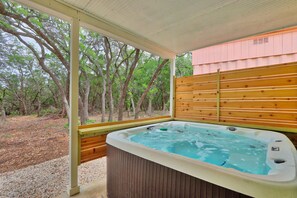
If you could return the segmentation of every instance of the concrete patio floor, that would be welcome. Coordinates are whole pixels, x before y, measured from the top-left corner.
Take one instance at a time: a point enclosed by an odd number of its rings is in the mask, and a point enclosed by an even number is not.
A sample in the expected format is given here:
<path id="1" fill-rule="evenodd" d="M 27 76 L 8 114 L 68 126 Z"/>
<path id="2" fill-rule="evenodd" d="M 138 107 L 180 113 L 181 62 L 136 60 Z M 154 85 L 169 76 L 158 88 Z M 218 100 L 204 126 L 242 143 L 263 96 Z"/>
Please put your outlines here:
<path id="1" fill-rule="evenodd" d="M 88 184 L 81 186 L 80 193 L 71 197 L 72 198 L 107 198 L 106 181 L 106 179 L 100 181 L 98 181 Z M 60 198 L 69 198 L 69 196 L 66 191 L 64 193 L 57 197 Z"/>

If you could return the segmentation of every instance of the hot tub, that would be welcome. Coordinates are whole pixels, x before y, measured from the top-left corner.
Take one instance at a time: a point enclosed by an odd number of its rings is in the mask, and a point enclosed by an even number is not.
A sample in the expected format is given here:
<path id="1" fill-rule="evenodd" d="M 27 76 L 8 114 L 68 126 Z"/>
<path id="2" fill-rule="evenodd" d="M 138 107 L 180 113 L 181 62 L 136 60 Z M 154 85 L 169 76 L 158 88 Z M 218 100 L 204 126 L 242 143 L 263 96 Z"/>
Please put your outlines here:
<path id="1" fill-rule="evenodd" d="M 297 197 L 296 161 L 296 150 L 294 146 L 286 136 L 276 132 L 245 128 L 187 122 L 173 121 L 128 129 L 110 133 L 107 137 L 108 148 L 107 153 L 107 188 L 109 197 L 235 197 Z"/>

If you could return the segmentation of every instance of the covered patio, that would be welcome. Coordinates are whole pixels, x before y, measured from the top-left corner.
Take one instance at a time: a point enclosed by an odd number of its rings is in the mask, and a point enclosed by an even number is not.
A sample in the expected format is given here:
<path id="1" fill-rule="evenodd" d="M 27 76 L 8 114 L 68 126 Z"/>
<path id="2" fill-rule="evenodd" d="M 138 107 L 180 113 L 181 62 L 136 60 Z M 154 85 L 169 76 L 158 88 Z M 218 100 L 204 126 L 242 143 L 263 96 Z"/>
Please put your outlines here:
<path id="1" fill-rule="evenodd" d="M 291 121 L 284 125 L 275 125 L 271 122 L 248 122 L 244 119 L 239 121 L 234 119 L 229 121 L 221 118 L 221 109 L 220 94 L 216 95 L 212 101 L 214 105 L 212 111 L 205 114 L 197 115 L 188 116 L 189 107 L 193 107 L 192 102 L 184 105 L 182 100 L 193 99 L 193 95 L 181 95 L 177 98 L 178 91 L 196 91 L 190 85 L 200 77 L 192 77 L 175 80 L 175 57 L 182 53 L 201 48 L 254 35 L 268 32 L 297 25 L 297 3 L 293 0 L 278 1 L 274 0 L 264 1 L 266 0 L 238 1 L 230 0 L 224 1 L 216 0 L 210 1 L 206 0 L 198 1 L 174 1 L 170 0 L 158 1 L 108 1 L 92 0 L 86 1 L 64 0 L 16 0 L 17 2 L 68 21 L 71 23 L 71 57 L 70 102 L 71 113 L 70 124 L 70 177 L 68 193 L 71 197 L 81 192 L 81 196 L 98 196 L 98 191 L 104 192 L 104 183 L 100 182 L 89 187 L 80 189 L 78 182 L 78 167 L 81 163 L 95 159 L 106 155 L 106 134 L 113 131 L 155 123 L 173 120 L 187 120 L 220 124 L 225 123 L 231 123 L 236 126 L 240 126 L 289 132 L 296 132 L 296 120 Z M 89 125 L 78 127 L 78 120 L 79 32 L 80 26 L 89 29 L 147 51 L 171 61 L 170 84 L 170 116 L 148 119 Z M 295 86 L 296 72 L 296 66 L 284 68 L 280 66 L 274 71 L 292 77 L 290 86 Z M 220 72 L 211 75 L 202 77 L 202 81 L 211 79 L 216 86 L 212 88 L 220 93 Z M 291 114 L 296 111 L 296 96 L 290 92 L 291 105 L 289 107 Z M 240 74 L 243 78 L 254 77 L 245 71 Z M 264 75 L 273 75 L 266 72 L 272 69 L 263 69 Z M 237 74 L 231 73 L 228 77 L 235 78 Z M 180 106 L 176 105 L 179 101 Z"/>

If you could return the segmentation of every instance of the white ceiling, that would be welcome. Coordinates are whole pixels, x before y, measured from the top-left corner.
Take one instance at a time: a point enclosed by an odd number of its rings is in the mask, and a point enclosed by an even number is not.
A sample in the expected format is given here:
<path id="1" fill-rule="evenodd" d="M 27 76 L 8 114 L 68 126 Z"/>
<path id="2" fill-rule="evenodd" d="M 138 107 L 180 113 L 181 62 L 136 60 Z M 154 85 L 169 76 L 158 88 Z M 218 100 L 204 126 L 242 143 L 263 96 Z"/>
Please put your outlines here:
<path id="1" fill-rule="evenodd" d="M 161 50 L 174 54 L 178 54 L 216 44 L 274 30 L 297 25 L 297 0 L 55 0 L 58 2 L 100 20 L 104 21 L 126 33 L 132 35 L 136 40 L 130 42 L 131 44 L 154 53 L 154 49 L 144 43 L 141 47 L 136 39 L 146 41 L 151 45 L 157 45 Z M 129 42 L 129 38 L 125 38 L 125 35 L 118 33 L 115 38 L 122 39 Z M 35 2 L 42 2 L 42 0 L 31 0 Z M 155 54 L 162 54 L 155 50 Z"/>

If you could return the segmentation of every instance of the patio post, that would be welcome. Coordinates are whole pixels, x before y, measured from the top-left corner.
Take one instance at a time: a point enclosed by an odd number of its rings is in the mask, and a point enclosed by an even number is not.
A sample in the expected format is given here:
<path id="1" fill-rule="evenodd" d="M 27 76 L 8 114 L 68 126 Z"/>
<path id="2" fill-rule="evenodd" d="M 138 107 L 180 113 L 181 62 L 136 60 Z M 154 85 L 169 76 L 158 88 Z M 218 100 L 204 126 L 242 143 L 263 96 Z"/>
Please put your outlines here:
<path id="1" fill-rule="evenodd" d="M 70 167 L 70 184 L 68 192 L 70 196 L 80 193 L 80 189 L 78 185 L 78 103 L 79 81 L 79 24 L 79 20 L 76 18 L 72 18 L 71 29 L 70 57 L 70 98 L 69 96 L 70 102 L 70 107 L 69 130 L 69 155 L 70 159 L 69 163 Z"/>
<path id="2" fill-rule="evenodd" d="M 174 99 L 175 93 L 174 93 L 175 91 L 175 87 L 174 83 L 175 77 L 175 58 L 174 58 L 170 60 L 170 113 L 171 117 L 174 117 L 174 103 L 175 97 Z"/>

